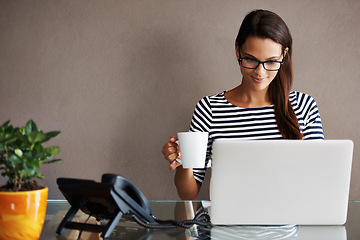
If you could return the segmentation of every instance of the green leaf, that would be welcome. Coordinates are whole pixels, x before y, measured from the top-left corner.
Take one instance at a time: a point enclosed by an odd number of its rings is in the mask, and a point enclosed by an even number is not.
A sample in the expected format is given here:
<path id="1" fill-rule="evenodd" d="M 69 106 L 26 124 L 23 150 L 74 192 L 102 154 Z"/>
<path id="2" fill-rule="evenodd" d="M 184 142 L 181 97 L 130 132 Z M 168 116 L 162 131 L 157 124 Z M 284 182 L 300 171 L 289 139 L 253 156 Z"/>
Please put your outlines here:
<path id="1" fill-rule="evenodd" d="M 31 168 L 25 167 L 25 169 L 21 170 L 20 173 L 21 178 L 25 180 L 28 180 L 34 177 L 35 177 L 36 172 L 35 170 Z"/>
<path id="2" fill-rule="evenodd" d="M 23 155 L 23 153 L 21 149 L 15 149 L 14 151 L 17 156 L 21 158 Z"/>
<path id="3" fill-rule="evenodd" d="M 54 159 L 52 160 L 48 160 L 44 161 L 44 164 L 49 164 L 62 161 L 62 159 Z"/>
<path id="4" fill-rule="evenodd" d="M 11 154 L 9 158 L 9 161 L 14 164 L 17 165 L 22 164 L 23 160 L 20 158 L 15 154 Z"/>
<path id="5" fill-rule="evenodd" d="M 39 143 L 36 143 L 34 144 L 32 152 L 35 153 L 45 153 L 45 149 L 42 145 L 42 144 L 38 142 Z"/>
<path id="6" fill-rule="evenodd" d="M 0 142 L 2 145 L 6 145 L 15 141 L 16 140 L 15 133 L 17 131 L 14 127 L 10 125 L 11 126 L 6 126 L 5 128 L 1 127 L 0 130 Z"/>
<path id="7" fill-rule="evenodd" d="M 29 153 L 28 151 L 23 153 L 24 154 L 24 158 L 29 159 L 35 158 L 34 157 L 34 152 L 30 151 Z"/>
<path id="8" fill-rule="evenodd" d="M 50 158 L 51 158 L 59 154 L 60 152 L 60 147 L 58 146 L 52 146 L 45 148 L 45 151 L 49 159 Z"/>
<path id="9" fill-rule="evenodd" d="M 38 132 L 39 130 L 36 124 L 33 120 L 29 120 L 26 125 L 25 127 L 25 131 L 26 135 L 30 135 L 33 132 Z"/>
<path id="10" fill-rule="evenodd" d="M 21 133 L 20 129 L 19 131 L 17 131 L 15 135 L 16 139 L 16 143 L 18 146 L 18 147 L 23 149 L 24 148 L 29 148 L 31 145 L 27 136 Z"/>
<path id="11" fill-rule="evenodd" d="M 35 174 L 35 178 L 36 177 L 39 179 L 44 179 L 44 175 L 42 173 L 36 172 Z"/>
<path id="12" fill-rule="evenodd" d="M 40 173 L 35 171 L 36 170 L 29 170 L 31 171 L 24 170 L 22 173 L 22 177 L 25 181 L 30 180 L 33 178 L 37 178 L 42 179 L 44 178 L 44 175 Z"/>
<path id="13" fill-rule="evenodd" d="M 39 169 L 41 167 L 41 163 L 40 160 L 36 159 L 27 159 L 26 162 L 26 168 L 29 169 Z"/>
<path id="14" fill-rule="evenodd" d="M 16 137 L 12 136 L 6 136 L 4 144 L 5 143 L 7 145 L 12 143 L 16 141 L 17 140 Z"/>
<path id="15" fill-rule="evenodd" d="M 30 143 L 34 144 L 35 143 L 40 142 L 40 143 L 44 142 L 44 141 L 46 138 L 46 134 L 41 131 L 37 132 L 31 132 L 28 139 L 29 139 Z"/>
<path id="16" fill-rule="evenodd" d="M 3 128 L 5 128 L 9 125 L 10 121 L 11 120 L 9 120 L 5 122 L 0 126 Z"/>
<path id="17" fill-rule="evenodd" d="M 51 139 L 52 138 L 54 138 L 58 136 L 61 132 L 62 131 L 52 131 L 47 133 L 46 134 L 46 140 L 44 141 L 47 141 Z"/>

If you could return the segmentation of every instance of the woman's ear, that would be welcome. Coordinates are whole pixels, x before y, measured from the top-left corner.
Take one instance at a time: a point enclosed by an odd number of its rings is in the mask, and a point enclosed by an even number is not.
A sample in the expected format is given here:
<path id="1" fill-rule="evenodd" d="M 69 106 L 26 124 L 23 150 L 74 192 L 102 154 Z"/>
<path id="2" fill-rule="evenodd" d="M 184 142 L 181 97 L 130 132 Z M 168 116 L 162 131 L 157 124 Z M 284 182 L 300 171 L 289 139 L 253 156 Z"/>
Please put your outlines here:
<path id="1" fill-rule="evenodd" d="M 240 56 L 239 55 L 239 47 L 237 43 L 235 44 L 236 56 L 239 61 Z"/>

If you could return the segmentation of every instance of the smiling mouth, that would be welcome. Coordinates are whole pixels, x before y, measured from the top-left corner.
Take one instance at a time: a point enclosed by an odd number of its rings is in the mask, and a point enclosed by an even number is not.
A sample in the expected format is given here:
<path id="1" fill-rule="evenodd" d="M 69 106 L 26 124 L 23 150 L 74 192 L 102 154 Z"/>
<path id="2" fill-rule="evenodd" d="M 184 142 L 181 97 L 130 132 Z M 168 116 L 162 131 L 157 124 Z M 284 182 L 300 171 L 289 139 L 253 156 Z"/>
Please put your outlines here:
<path id="1" fill-rule="evenodd" d="M 265 81 L 265 78 L 259 78 L 253 77 L 253 80 L 258 83 L 263 83 L 261 82 Z"/>

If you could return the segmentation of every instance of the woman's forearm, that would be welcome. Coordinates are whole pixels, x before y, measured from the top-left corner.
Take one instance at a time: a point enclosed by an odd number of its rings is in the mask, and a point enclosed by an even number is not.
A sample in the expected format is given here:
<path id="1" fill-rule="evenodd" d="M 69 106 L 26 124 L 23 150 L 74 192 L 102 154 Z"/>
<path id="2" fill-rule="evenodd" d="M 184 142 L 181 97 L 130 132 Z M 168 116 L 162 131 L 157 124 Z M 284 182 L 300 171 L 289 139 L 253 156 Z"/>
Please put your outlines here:
<path id="1" fill-rule="evenodd" d="M 191 169 L 185 169 L 181 166 L 178 166 L 176 170 L 175 179 L 175 183 L 179 197 L 183 200 L 194 200 L 197 196 L 199 192 L 200 188 L 200 186 L 196 181 L 193 175 L 193 170 Z"/>

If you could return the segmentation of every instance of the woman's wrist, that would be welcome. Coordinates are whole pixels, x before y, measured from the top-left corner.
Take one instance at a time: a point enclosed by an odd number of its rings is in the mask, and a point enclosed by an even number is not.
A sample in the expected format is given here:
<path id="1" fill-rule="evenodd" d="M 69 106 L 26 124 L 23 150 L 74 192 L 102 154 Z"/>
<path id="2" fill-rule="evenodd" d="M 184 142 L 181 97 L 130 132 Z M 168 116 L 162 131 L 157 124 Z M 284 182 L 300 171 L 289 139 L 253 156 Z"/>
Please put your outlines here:
<path id="1" fill-rule="evenodd" d="M 200 189 L 200 186 L 196 181 L 193 174 L 193 170 L 191 168 L 187 169 L 184 169 L 181 164 L 181 166 L 177 167 L 175 175 L 175 183 L 179 197 L 183 200 L 192 200 L 196 198 Z"/>

